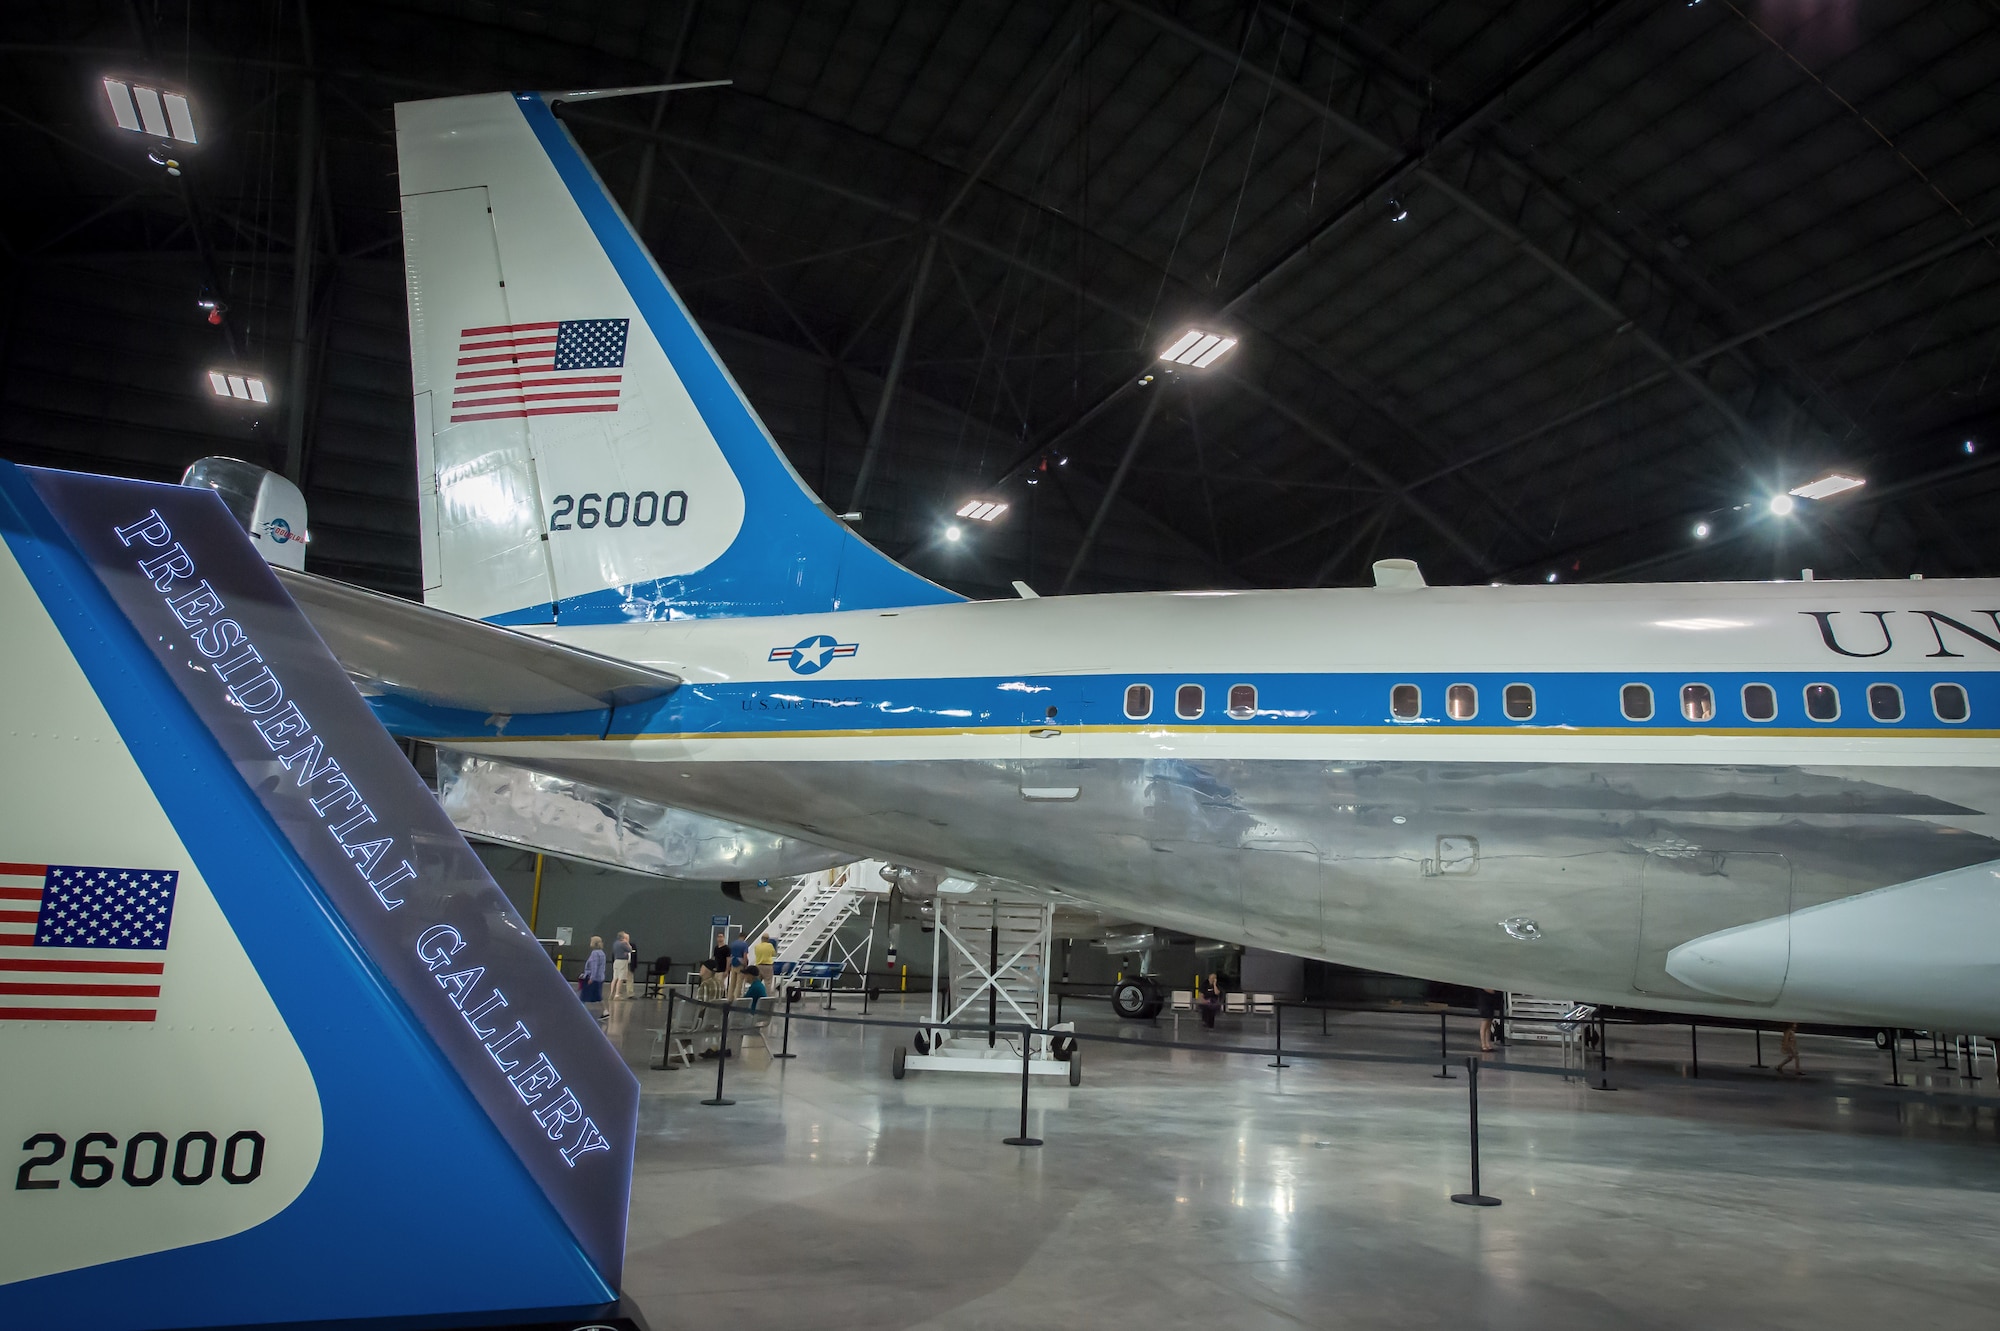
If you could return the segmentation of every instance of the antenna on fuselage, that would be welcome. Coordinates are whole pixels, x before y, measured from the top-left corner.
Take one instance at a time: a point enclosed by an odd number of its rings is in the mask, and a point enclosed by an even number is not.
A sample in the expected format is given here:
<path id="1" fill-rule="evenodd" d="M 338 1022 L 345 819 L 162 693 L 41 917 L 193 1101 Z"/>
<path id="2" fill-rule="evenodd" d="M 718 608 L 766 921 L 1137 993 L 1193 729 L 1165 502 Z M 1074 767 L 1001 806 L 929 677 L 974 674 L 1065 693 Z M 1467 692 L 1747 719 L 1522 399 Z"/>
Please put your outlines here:
<path id="1" fill-rule="evenodd" d="M 1404 558 L 1390 558 L 1375 561 L 1372 568 L 1376 587 L 1388 590 L 1407 590 L 1428 586 L 1416 561 Z"/>

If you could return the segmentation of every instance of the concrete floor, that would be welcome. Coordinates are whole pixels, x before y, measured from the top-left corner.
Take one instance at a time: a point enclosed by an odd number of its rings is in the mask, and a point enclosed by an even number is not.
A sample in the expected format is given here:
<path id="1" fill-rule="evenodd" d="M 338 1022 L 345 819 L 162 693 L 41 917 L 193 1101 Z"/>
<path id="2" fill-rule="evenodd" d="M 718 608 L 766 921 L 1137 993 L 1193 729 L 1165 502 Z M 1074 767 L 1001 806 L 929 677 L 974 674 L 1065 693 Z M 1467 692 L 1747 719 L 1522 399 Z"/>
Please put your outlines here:
<path id="1" fill-rule="evenodd" d="M 1483 1184 L 1504 1206 L 1476 1211 L 1447 1201 L 1467 1186 L 1466 1081 L 1434 1081 L 1428 1067 L 1307 1061 L 1275 1073 L 1264 1057 L 1087 1044 L 1083 1086 L 1035 1080 L 1030 1121 L 1042 1149 L 1003 1146 L 1017 1127 L 1019 1080 L 916 1071 L 900 1084 L 887 1076 L 890 1047 L 910 1032 L 795 1022 L 790 1063 L 771 1062 L 756 1041 L 727 1071 L 732 1108 L 699 1106 L 715 1087 L 713 1062 L 675 1073 L 646 1070 L 647 1027 L 660 1025 L 660 1003 L 616 1003 L 610 1026 L 644 1084 L 625 1285 L 657 1331 L 679 1328 L 1117 1327 L 1507 1327 L 1874 1328 L 1911 1319 L 1940 1328 L 2000 1326 L 2000 1139 L 1992 1064 L 1969 1103 L 1913 1104 L 1880 1094 L 1887 1059 L 1860 1043 L 1802 1038 L 1809 1079 L 1781 1084 L 1754 1068 L 1749 1034 L 1703 1032 L 1700 1082 L 1685 1080 L 1686 1027 L 1613 1034 L 1612 1094 L 1554 1077 L 1488 1072 L 1481 1079 Z M 1435 1025 L 1398 1017 L 1337 1016 L 1327 1040 L 1287 1032 L 1287 1045 L 1414 1055 L 1435 1050 Z M 1494 1063 L 1554 1064 L 1554 1049 L 1516 1045 Z M 1070 1008 L 1085 1030 L 1119 1031 L 1099 1004 Z M 1956 1092 L 1965 1085 L 1927 1062 L 1916 1076 Z M 1222 1039 L 1265 1041 L 1262 1022 Z M 1122 1034 L 1164 1039 L 1166 1026 Z"/>

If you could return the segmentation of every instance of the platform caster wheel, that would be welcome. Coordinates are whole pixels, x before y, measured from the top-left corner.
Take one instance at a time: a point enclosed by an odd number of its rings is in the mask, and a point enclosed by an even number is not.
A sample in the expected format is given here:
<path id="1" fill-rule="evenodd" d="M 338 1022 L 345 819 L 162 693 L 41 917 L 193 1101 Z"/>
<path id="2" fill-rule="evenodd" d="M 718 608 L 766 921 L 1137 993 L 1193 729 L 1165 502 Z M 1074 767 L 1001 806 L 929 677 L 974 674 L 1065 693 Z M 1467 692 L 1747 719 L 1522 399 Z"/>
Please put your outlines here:
<path id="1" fill-rule="evenodd" d="M 785 992 L 786 1001 L 794 1005 L 803 1000 L 804 990 L 798 986 L 791 986 Z"/>
<path id="2" fill-rule="evenodd" d="M 904 1080 L 907 1071 L 906 1062 L 908 1052 L 903 1046 L 899 1045 L 894 1048 L 892 1055 L 892 1078 L 896 1080 Z"/>
<path id="3" fill-rule="evenodd" d="M 880 1000 L 882 991 L 879 986 L 871 986 L 867 991 L 866 997 L 870 1003 L 875 1002 Z"/>
<path id="4" fill-rule="evenodd" d="M 1071 1052 L 1068 1062 L 1068 1083 L 1072 1088 L 1081 1084 L 1081 1061 L 1080 1051 Z"/>
<path id="5" fill-rule="evenodd" d="M 1115 986 L 1112 995 L 1112 1007 L 1118 1018 L 1130 1020 L 1146 1020 L 1157 1016 L 1164 1005 L 1164 999 L 1157 985 L 1148 978 L 1140 977 L 1121 981 Z"/>

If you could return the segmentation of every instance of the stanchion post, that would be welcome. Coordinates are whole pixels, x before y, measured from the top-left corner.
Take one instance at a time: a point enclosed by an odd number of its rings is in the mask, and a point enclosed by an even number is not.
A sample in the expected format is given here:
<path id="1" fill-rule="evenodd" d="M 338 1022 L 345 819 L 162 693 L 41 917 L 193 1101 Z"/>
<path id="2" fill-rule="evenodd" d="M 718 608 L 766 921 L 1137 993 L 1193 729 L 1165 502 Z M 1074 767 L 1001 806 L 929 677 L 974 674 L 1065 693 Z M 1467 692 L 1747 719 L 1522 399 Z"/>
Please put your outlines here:
<path id="1" fill-rule="evenodd" d="M 797 1057 L 789 1053 L 789 1028 L 793 1003 L 794 987 L 788 982 L 785 987 L 785 1006 L 781 1042 L 781 1051 L 773 1057 L 781 1060 Z"/>
<path id="2" fill-rule="evenodd" d="M 1901 1087 L 1905 1085 L 1900 1079 L 1897 1045 L 1898 1041 L 1898 1033 L 1892 1030 L 1890 1033 L 1889 1048 L 1892 1060 L 1892 1081 L 1886 1085 Z"/>
<path id="3" fill-rule="evenodd" d="M 717 1068 L 717 1082 L 715 1096 L 699 1103 L 710 1106 L 727 1106 L 735 1104 L 734 1100 L 723 1098 L 724 1079 L 729 1051 L 728 1040 L 730 1005 L 725 1001 L 722 1010 L 722 1017 L 720 1029 L 720 1039 L 716 1054 Z"/>
<path id="4" fill-rule="evenodd" d="M 1983 1080 L 1976 1070 L 1977 1048 L 1977 1035 L 1968 1035 L 1963 1037 L 1965 1042 L 1962 1057 L 1963 1079 L 1972 1082 Z"/>
<path id="5" fill-rule="evenodd" d="M 1282 1047 L 1282 1004 L 1274 999 L 1273 1007 L 1275 1044 L 1274 1051 L 1274 1061 L 1267 1066 L 1276 1069 L 1285 1069 L 1292 1066 L 1284 1061 Z"/>
<path id="6" fill-rule="evenodd" d="M 1753 1066 L 1759 1068 L 1763 1068 L 1767 1065 L 1763 1064 L 1761 1053 L 1761 1027 L 1757 1027 L 1754 1032 L 1755 1037 L 1756 1060 Z"/>
<path id="7" fill-rule="evenodd" d="M 1593 1089 L 1604 1091 L 1611 1091 L 1615 1089 L 1608 1083 L 1608 1027 L 1606 1019 L 1600 1011 L 1598 1017 L 1599 1031 L 1600 1081 Z"/>
<path id="8" fill-rule="evenodd" d="M 1692 1023 L 1690 1027 L 1691 1039 L 1691 1076 L 1698 1079 L 1699 1075 L 1698 1025 Z"/>
<path id="9" fill-rule="evenodd" d="M 1467 1057 L 1466 1062 L 1468 1073 L 1471 1178 L 1471 1192 L 1451 1195 L 1452 1203 L 1481 1207 L 1493 1207 L 1501 1205 L 1500 1199 L 1482 1194 L 1481 1188 L 1479 1153 L 1479 1124 L 1477 1095 L 1479 1066 L 1477 1058 Z"/>
<path id="10" fill-rule="evenodd" d="M 1030 1147 L 1038 1147 L 1043 1145 L 1042 1139 L 1028 1136 L 1028 1113 L 1031 1045 L 1033 1032 L 1031 1027 L 1024 1025 L 1022 1029 L 1022 1070 L 1020 1124 L 1019 1135 L 1003 1139 L 1003 1144 Z"/>
<path id="11" fill-rule="evenodd" d="M 1456 1079 L 1449 1067 L 1447 1019 L 1447 1014 L 1441 1010 L 1439 1014 L 1440 1026 L 1440 1071 L 1434 1075 L 1434 1079 Z"/>

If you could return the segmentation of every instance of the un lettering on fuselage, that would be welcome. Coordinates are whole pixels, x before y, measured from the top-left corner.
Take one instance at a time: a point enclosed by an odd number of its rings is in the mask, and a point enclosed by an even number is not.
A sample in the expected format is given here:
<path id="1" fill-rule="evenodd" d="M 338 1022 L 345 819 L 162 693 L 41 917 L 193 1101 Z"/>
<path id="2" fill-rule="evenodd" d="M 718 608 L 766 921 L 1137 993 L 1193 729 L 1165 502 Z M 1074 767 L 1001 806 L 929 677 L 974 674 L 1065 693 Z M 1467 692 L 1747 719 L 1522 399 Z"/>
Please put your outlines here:
<path id="1" fill-rule="evenodd" d="M 1981 648 L 2000 655 L 2000 610 L 1975 611 L 1993 621 L 1991 633 L 1953 614 L 1927 609 L 1908 610 L 1800 611 L 1816 623 L 1823 646 L 1842 656 L 1861 659 L 1885 656 L 1896 647 L 1898 626 L 1904 631 L 1906 643 L 1913 641 L 1936 648 L 1923 654 L 1930 658 L 1961 658 L 1968 652 L 1953 650 L 1953 646 Z M 1851 612 L 1857 619 L 1836 624 L 1837 617 Z M 1922 627 L 1909 623 L 1911 617 L 1919 621 Z"/>

